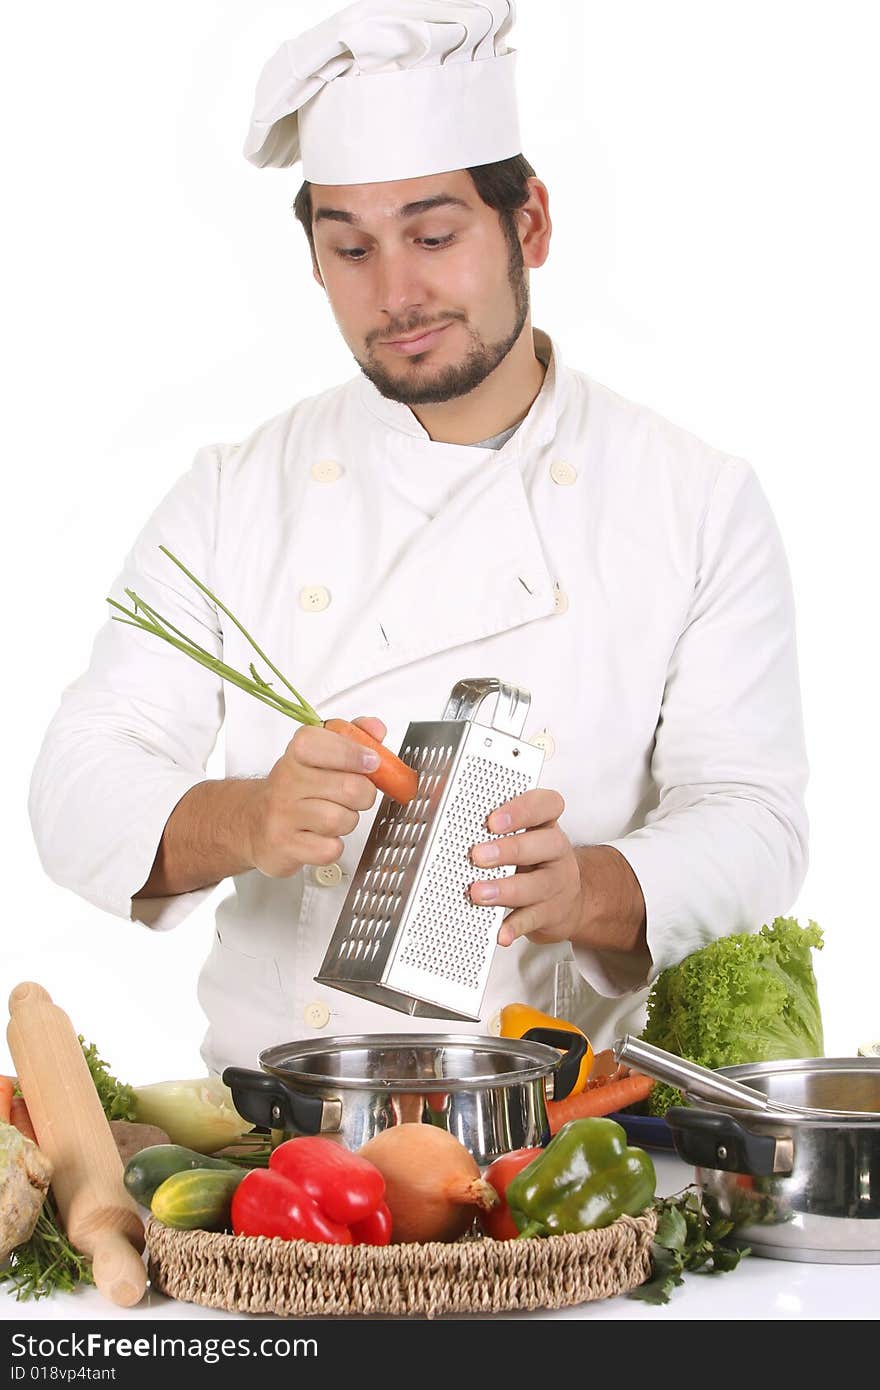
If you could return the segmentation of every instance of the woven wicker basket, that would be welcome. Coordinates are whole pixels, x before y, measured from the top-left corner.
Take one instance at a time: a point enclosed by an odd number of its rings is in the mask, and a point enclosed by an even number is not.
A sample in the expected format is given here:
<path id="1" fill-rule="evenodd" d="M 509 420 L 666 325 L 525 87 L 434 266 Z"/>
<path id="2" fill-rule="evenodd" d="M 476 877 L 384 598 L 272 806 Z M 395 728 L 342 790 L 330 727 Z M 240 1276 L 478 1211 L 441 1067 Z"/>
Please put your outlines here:
<path id="1" fill-rule="evenodd" d="M 651 1275 L 651 1243 L 656 1227 L 656 1213 L 649 1211 L 636 1218 L 625 1216 L 603 1229 L 572 1235 L 508 1241 L 469 1237 L 453 1244 L 438 1243 L 349 1247 L 166 1228 L 152 1217 L 146 1222 L 150 1277 L 156 1289 L 177 1299 L 231 1311 L 289 1316 L 396 1315 L 486 1314 L 514 1310 L 563 1307 L 610 1296 L 635 1288 Z"/>

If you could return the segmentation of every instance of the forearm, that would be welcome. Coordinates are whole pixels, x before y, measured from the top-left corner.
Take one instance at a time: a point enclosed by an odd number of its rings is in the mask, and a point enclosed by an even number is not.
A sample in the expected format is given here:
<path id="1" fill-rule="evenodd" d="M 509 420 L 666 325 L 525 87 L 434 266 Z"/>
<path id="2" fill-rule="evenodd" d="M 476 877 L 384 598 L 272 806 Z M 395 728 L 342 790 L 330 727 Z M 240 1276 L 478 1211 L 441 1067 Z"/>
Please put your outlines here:
<path id="1" fill-rule="evenodd" d="M 206 780 L 191 788 L 180 800 L 167 821 L 148 879 L 132 897 L 151 898 L 178 895 L 213 885 L 225 878 L 254 868 L 250 845 L 251 813 L 260 779 Z"/>
<path id="2" fill-rule="evenodd" d="M 609 845 L 579 847 L 574 851 L 581 877 L 580 922 L 571 939 L 574 946 L 600 951 L 610 950 L 632 955 L 646 951 L 646 905 L 639 881 L 624 856 Z"/>

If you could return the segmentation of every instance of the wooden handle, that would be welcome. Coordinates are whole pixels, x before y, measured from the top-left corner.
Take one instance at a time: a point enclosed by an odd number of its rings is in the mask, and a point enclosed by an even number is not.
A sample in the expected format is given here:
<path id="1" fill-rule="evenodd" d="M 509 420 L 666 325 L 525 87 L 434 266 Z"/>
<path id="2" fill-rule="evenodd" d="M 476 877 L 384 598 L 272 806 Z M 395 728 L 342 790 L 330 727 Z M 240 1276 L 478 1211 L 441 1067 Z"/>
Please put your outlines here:
<path id="1" fill-rule="evenodd" d="M 122 1163 L 74 1029 L 68 1017 L 41 986 L 30 982 L 17 985 L 10 997 L 10 1022 L 7 1032 L 8 1044 L 40 1148 L 53 1164 L 52 1190 L 61 1219 L 71 1243 L 94 1260 L 101 1250 L 100 1265 L 111 1272 L 97 1285 L 110 1299 L 128 1306 L 137 1284 L 130 1258 L 121 1254 L 117 1237 L 122 1237 L 143 1269 L 138 1253 L 144 1247 L 144 1229 L 135 1203 L 124 1188 Z"/>

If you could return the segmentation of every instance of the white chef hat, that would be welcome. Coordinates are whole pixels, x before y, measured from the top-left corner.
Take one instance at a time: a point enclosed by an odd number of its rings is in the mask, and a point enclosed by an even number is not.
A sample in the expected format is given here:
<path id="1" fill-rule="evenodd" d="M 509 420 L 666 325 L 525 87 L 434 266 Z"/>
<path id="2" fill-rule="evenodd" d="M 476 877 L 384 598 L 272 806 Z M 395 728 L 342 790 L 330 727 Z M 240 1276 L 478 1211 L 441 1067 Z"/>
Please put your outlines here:
<path id="1" fill-rule="evenodd" d="M 371 183 L 416 177 L 494 162 L 521 153 L 514 79 L 515 54 L 504 41 L 514 19 L 514 0 L 360 0 L 282 46 L 263 67 L 244 154 L 256 166 L 288 167 L 301 160 L 305 180 L 329 184 Z"/>

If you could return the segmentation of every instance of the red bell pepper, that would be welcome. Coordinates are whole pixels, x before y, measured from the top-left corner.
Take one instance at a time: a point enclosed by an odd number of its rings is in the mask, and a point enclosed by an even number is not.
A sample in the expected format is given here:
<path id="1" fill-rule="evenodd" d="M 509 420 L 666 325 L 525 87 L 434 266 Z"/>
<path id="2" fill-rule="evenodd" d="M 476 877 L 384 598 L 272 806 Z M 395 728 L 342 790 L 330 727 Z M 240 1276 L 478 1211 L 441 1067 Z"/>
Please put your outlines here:
<path id="1" fill-rule="evenodd" d="M 383 1201 L 380 1205 L 371 1215 L 360 1221 L 352 1224 L 350 1228 L 353 1244 L 388 1245 L 390 1242 L 392 1226 L 392 1214 L 387 1204 Z"/>
<path id="2" fill-rule="evenodd" d="M 282 1174 L 268 1169 L 253 1169 L 245 1175 L 234 1192 L 231 1207 L 232 1230 L 238 1235 L 258 1235 L 346 1245 L 353 1244 L 351 1232 L 346 1225 L 332 1221 L 302 1187 Z"/>
<path id="3" fill-rule="evenodd" d="M 496 1159 L 485 1171 L 483 1176 L 494 1188 L 500 1199 L 498 1205 L 489 1210 L 480 1210 L 478 1214 L 480 1225 L 485 1234 L 495 1239 L 506 1240 L 517 1238 L 520 1233 L 507 1206 L 506 1190 L 510 1180 L 544 1152 L 540 1146 L 515 1150 Z"/>
<path id="4" fill-rule="evenodd" d="M 385 1184 L 383 1175 L 374 1164 L 335 1141 L 321 1136 L 305 1136 L 287 1140 L 274 1149 L 269 1160 L 269 1169 L 280 1173 L 298 1183 L 332 1221 L 347 1225 L 361 1222 L 372 1215 L 384 1200 Z"/>

